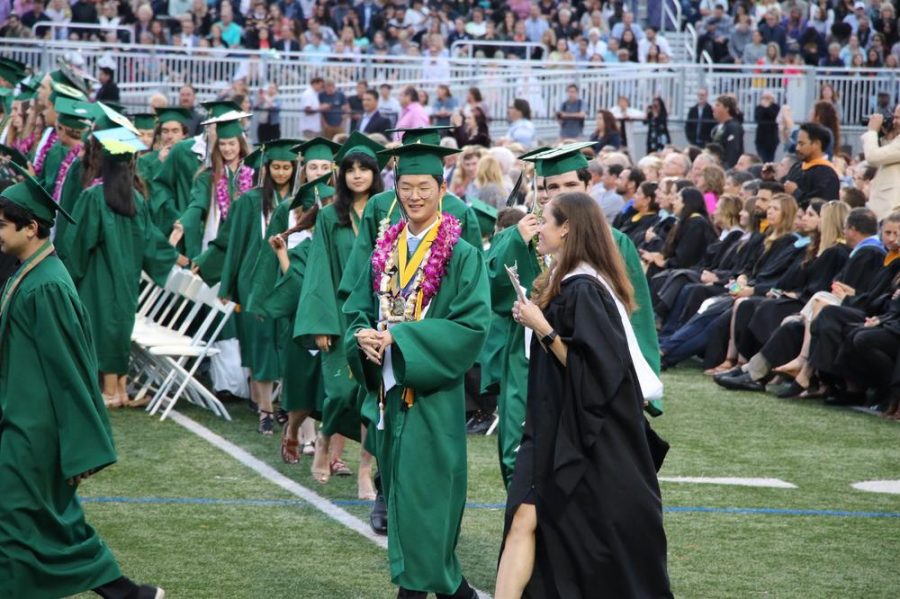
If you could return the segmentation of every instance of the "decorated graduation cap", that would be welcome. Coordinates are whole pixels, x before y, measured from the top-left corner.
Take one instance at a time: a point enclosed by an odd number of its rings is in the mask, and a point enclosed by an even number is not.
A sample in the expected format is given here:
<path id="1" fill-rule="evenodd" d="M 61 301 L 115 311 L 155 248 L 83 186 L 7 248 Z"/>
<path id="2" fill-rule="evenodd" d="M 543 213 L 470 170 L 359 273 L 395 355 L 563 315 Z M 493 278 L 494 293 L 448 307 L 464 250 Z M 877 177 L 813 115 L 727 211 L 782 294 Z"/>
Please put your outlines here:
<path id="1" fill-rule="evenodd" d="M 57 113 L 59 123 L 67 127 L 78 130 L 85 129 L 89 126 L 95 115 L 94 110 L 89 103 L 63 96 L 59 96 L 54 102 L 54 108 Z"/>
<path id="2" fill-rule="evenodd" d="M 391 149 L 384 150 L 378 153 L 384 156 L 393 156 L 397 158 L 396 171 L 398 177 L 405 175 L 425 175 L 442 176 L 444 172 L 444 166 L 443 161 L 444 157 L 458 153 L 460 150 L 441 146 L 421 143 L 404 145 Z"/>
<path id="3" fill-rule="evenodd" d="M 54 201 L 49 192 L 25 170 L 12 162 L 8 165 L 23 177 L 23 181 L 12 185 L 0 192 L 1 197 L 26 210 L 36 219 L 53 226 L 57 212 L 74 225 L 74 219 Z"/>
<path id="4" fill-rule="evenodd" d="M 305 183 L 299 188 L 292 201 L 290 206 L 291 210 L 301 207 L 305 210 L 308 210 L 323 199 L 331 197 L 335 194 L 335 188 L 326 183 L 331 179 L 332 175 L 328 173 L 312 181 Z"/>
<path id="5" fill-rule="evenodd" d="M 532 159 L 536 160 L 536 169 L 539 176 L 546 177 L 555 176 L 588 167 L 588 161 L 581 150 L 595 144 L 591 142 L 577 142 L 543 152 L 533 156 Z"/>
<path id="6" fill-rule="evenodd" d="M 96 102 L 90 105 L 94 113 L 94 131 L 101 131 L 123 127 L 129 130 L 136 135 L 138 134 L 138 128 L 127 117 L 111 108 L 110 106 L 102 102 Z"/>
<path id="7" fill-rule="evenodd" d="M 134 132 L 124 127 L 117 127 L 101 131 L 95 131 L 91 134 L 100 144 L 102 148 L 103 154 L 121 160 L 130 160 L 134 154 L 149 149 Z"/>
<path id="8" fill-rule="evenodd" d="M 80 94 L 85 95 L 85 90 L 86 86 L 84 80 L 79 76 L 69 67 L 63 65 L 58 69 L 50 72 L 49 76 L 51 80 L 51 84 L 63 85 L 77 90 Z"/>
<path id="9" fill-rule="evenodd" d="M 152 113 L 139 113 L 132 116 L 134 126 L 139 130 L 151 130 L 155 128 L 157 120 L 157 116 Z"/>
<path id="10" fill-rule="evenodd" d="M 201 105 L 207 112 L 208 117 L 211 119 L 217 118 L 229 112 L 239 112 L 242 108 L 234 102 L 229 100 L 218 100 L 216 101 L 210 101 L 201 103 Z"/>
<path id="11" fill-rule="evenodd" d="M 376 161 L 380 170 L 384 167 L 390 157 L 380 153 L 386 148 L 358 131 L 353 131 L 347 140 L 341 147 L 334 159 L 335 163 L 339 163 L 352 154 L 363 154 L 372 158 Z"/>
<path id="12" fill-rule="evenodd" d="M 312 139 L 294 146 L 292 150 L 302 155 L 302 161 L 305 163 L 311 160 L 326 160 L 330 162 L 334 162 L 335 154 L 341 147 L 341 145 L 322 137 L 316 137 Z"/>
<path id="13" fill-rule="evenodd" d="M 56 99 L 62 96 L 81 101 L 87 101 L 88 99 L 84 93 L 78 89 L 70 85 L 53 80 L 51 83 L 51 88 L 50 101 L 55 103 Z"/>
<path id="14" fill-rule="evenodd" d="M 398 128 L 386 130 L 386 133 L 402 133 L 401 142 L 404 145 L 419 143 L 434 145 L 440 145 L 441 133 L 453 129 L 453 126 L 429 126 L 431 127 L 409 128 Z"/>
<path id="15" fill-rule="evenodd" d="M 0 156 L 19 166 L 24 169 L 27 169 L 28 161 L 27 157 L 18 150 L 12 147 L 0 143 Z"/>
<path id="16" fill-rule="evenodd" d="M 17 101 L 28 101 L 32 100 L 36 97 L 37 93 L 37 88 L 29 84 L 22 82 L 20 82 L 19 86 L 20 92 L 13 98 Z"/>
<path id="17" fill-rule="evenodd" d="M 176 122 L 184 125 L 188 125 L 192 117 L 191 109 L 178 107 L 166 107 L 156 109 L 156 118 L 160 124 L 171 122 Z"/>

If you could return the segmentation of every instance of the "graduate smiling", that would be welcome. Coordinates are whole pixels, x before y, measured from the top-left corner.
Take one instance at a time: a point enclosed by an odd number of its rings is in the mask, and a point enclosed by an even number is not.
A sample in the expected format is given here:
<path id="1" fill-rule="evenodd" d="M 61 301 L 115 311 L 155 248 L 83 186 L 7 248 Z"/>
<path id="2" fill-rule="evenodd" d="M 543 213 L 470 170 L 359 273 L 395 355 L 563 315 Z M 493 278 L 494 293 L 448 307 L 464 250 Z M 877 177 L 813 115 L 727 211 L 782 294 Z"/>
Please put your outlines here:
<path id="1" fill-rule="evenodd" d="M 470 598 L 477 596 L 463 577 L 455 552 L 466 496 L 466 448 L 464 376 L 477 357 L 485 341 L 490 318 L 490 302 L 486 271 L 480 250 L 461 239 L 459 220 L 439 209 L 445 190 L 442 157 L 456 151 L 426 144 L 411 144 L 384 152 L 397 157 L 397 193 L 408 218 L 382 231 L 368 267 L 343 307 L 350 325 L 344 341 L 353 374 L 366 388 L 364 412 L 376 410 L 375 443 L 388 510 L 388 549 L 392 582 L 400 587 L 398 597 L 425 597 L 430 591 L 439 597 Z"/>

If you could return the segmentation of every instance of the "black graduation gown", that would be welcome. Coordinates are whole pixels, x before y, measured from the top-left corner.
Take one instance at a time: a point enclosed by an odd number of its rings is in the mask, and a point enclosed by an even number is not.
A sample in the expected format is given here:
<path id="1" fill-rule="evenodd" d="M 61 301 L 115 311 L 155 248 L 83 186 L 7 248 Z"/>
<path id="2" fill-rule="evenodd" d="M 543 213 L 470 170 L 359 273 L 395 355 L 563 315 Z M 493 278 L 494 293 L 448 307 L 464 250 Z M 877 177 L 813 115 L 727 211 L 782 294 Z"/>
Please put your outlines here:
<path id="1" fill-rule="evenodd" d="M 535 503 L 538 523 L 535 568 L 525 596 L 532 598 L 648 598 L 671 597 L 666 565 L 666 539 L 663 527 L 660 491 L 645 431 L 641 394 L 629 354 L 620 350 L 628 344 L 613 298 L 592 276 L 580 275 L 563 281 L 560 293 L 544 311 L 549 322 L 568 345 L 567 367 L 563 367 L 552 353 L 546 352 L 537 340 L 532 341 L 529 369 L 527 417 L 514 475 L 509 491 L 505 530 L 522 502 Z"/>
<path id="2" fill-rule="evenodd" d="M 668 236 L 670 232 L 678 222 L 675 216 L 670 215 L 663 218 L 661 217 L 651 228 L 656 236 L 652 241 L 648 242 L 642 240 L 641 244 L 637 246 L 639 250 L 643 250 L 653 252 L 659 252 L 663 250 Z"/>
<path id="3" fill-rule="evenodd" d="M 679 236 L 671 255 L 667 256 L 664 267 L 660 268 L 653 264 L 648 267 L 647 274 L 648 278 L 663 270 L 672 269 L 689 268 L 697 264 L 704 255 L 706 249 L 716 238 L 715 232 L 708 220 L 701 216 L 692 216 L 682 223 L 683 231 L 678 232 Z"/>
<path id="4" fill-rule="evenodd" d="M 806 263 L 797 263 L 782 277 L 777 287 L 784 290 L 798 293 L 797 299 L 786 296 L 776 298 L 766 298 L 758 304 L 748 323 L 748 328 L 758 345 L 752 353 L 762 347 L 787 316 L 799 313 L 808 300 L 817 292 L 829 290 L 836 275 L 843 270 L 849 259 L 850 249 L 844 244 L 836 244 L 822 253 L 822 255 Z M 744 351 L 752 351 L 747 348 L 742 348 L 741 353 L 747 357 Z"/>
<path id="5" fill-rule="evenodd" d="M 640 216 L 635 212 L 631 218 L 627 219 L 618 229 L 630 238 L 637 248 L 644 242 L 646 232 L 659 221 L 659 217 L 657 213 L 647 213 Z"/>
<path id="6" fill-rule="evenodd" d="M 744 271 L 748 276 L 749 286 L 753 287 L 755 295 L 764 295 L 773 288 L 782 275 L 802 256 L 804 249 L 795 247 L 797 237 L 793 235 L 784 235 L 774 241 L 768 249 L 763 246 L 764 250 L 762 255 L 749 271 Z"/>
<path id="7" fill-rule="evenodd" d="M 859 294 L 869 289 L 883 265 L 885 253 L 880 247 L 867 246 L 859 249 L 855 254 L 851 252 L 851 257 L 841 272 L 834 279 L 853 288 Z"/>

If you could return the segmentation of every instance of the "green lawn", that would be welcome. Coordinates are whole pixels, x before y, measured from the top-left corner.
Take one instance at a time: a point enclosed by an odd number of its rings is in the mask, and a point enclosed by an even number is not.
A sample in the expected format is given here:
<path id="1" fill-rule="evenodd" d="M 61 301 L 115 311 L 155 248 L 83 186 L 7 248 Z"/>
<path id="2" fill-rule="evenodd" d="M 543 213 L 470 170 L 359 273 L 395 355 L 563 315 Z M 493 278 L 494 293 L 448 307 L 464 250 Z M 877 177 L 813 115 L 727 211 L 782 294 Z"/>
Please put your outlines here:
<path id="1" fill-rule="evenodd" d="M 893 513 L 895 517 L 877 517 L 676 511 L 666 512 L 670 575 L 678 597 L 896 597 L 900 533 L 900 496 L 865 493 L 850 488 L 852 482 L 900 477 L 900 424 L 849 411 L 829 409 L 814 402 L 779 400 L 772 396 L 722 391 L 692 368 L 666 372 L 666 414 L 653 425 L 672 445 L 662 476 L 727 476 L 779 478 L 797 485 L 797 489 L 768 489 L 675 483 L 661 484 L 666 508 L 758 508 Z M 112 416 L 120 457 L 119 464 L 86 483 L 82 489 L 89 518 L 112 547 L 128 576 L 164 585 L 171 597 L 300 597 L 369 598 L 392 597 L 384 549 L 339 525 L 171 421 L 161 423 L 138 411 L 117 411 Z M 496 458 L 496 437 L 476 437 L 469 440 L 469 502 L 476 505 L 467 510 L 458 551 L 467 577 L 477 588 L 492 591 L 502 525 L 502 510 L 491 507 L 505 501 Z M 255 433 L 255 416 L 241 404 L 229 405 L 234 421 L 224 422 L 203 411 L 182 405 L 182 412 L 364 520 L 369 508 L 356 502 L 355 476 L 319 485 L 309 475 L 309 457 L 295 467 L 280 463 L 277 438 L 263 438 Z M 359 446 L 349 443 L 345 460 L 355 469 Z M 126 503 L 117 498 L 141 499 Z"/>

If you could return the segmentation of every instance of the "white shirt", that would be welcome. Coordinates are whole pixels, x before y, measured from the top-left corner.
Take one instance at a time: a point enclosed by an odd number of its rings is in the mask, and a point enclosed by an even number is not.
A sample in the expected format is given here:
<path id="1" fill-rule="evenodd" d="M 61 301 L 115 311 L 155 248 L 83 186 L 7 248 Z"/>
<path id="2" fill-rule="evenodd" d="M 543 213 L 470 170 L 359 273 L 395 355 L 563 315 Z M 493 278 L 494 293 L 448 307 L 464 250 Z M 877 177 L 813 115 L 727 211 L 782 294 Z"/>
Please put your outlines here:
<path id="1" fill-rule="evenodd" d="M 321 117 L 318 111 L 320 106 L 318 94 L 312 86 L 308 86 L 306 90 L 301 94 L 300 103 L 301 115 L 299 119 L 300 132 L 309 131 L 315 133 L 321 133 Z M 308 114 L 303 111 L 308 108 L 312 109 L 314 112 Z"/>
<path id="2" fill-rule="evenodd" d="M 649 49 L 652 44 L 656 44 L 659 54 L 665 54 L 671 57 L 672 55 L 671 48 L 667 40 L 661 35 L 657 34 L 655 41 L 651 42 L 645 38 L 638 42 L 638 58 L 639 62 L 643 63 L 647 61 L 647 56 Z"/>

